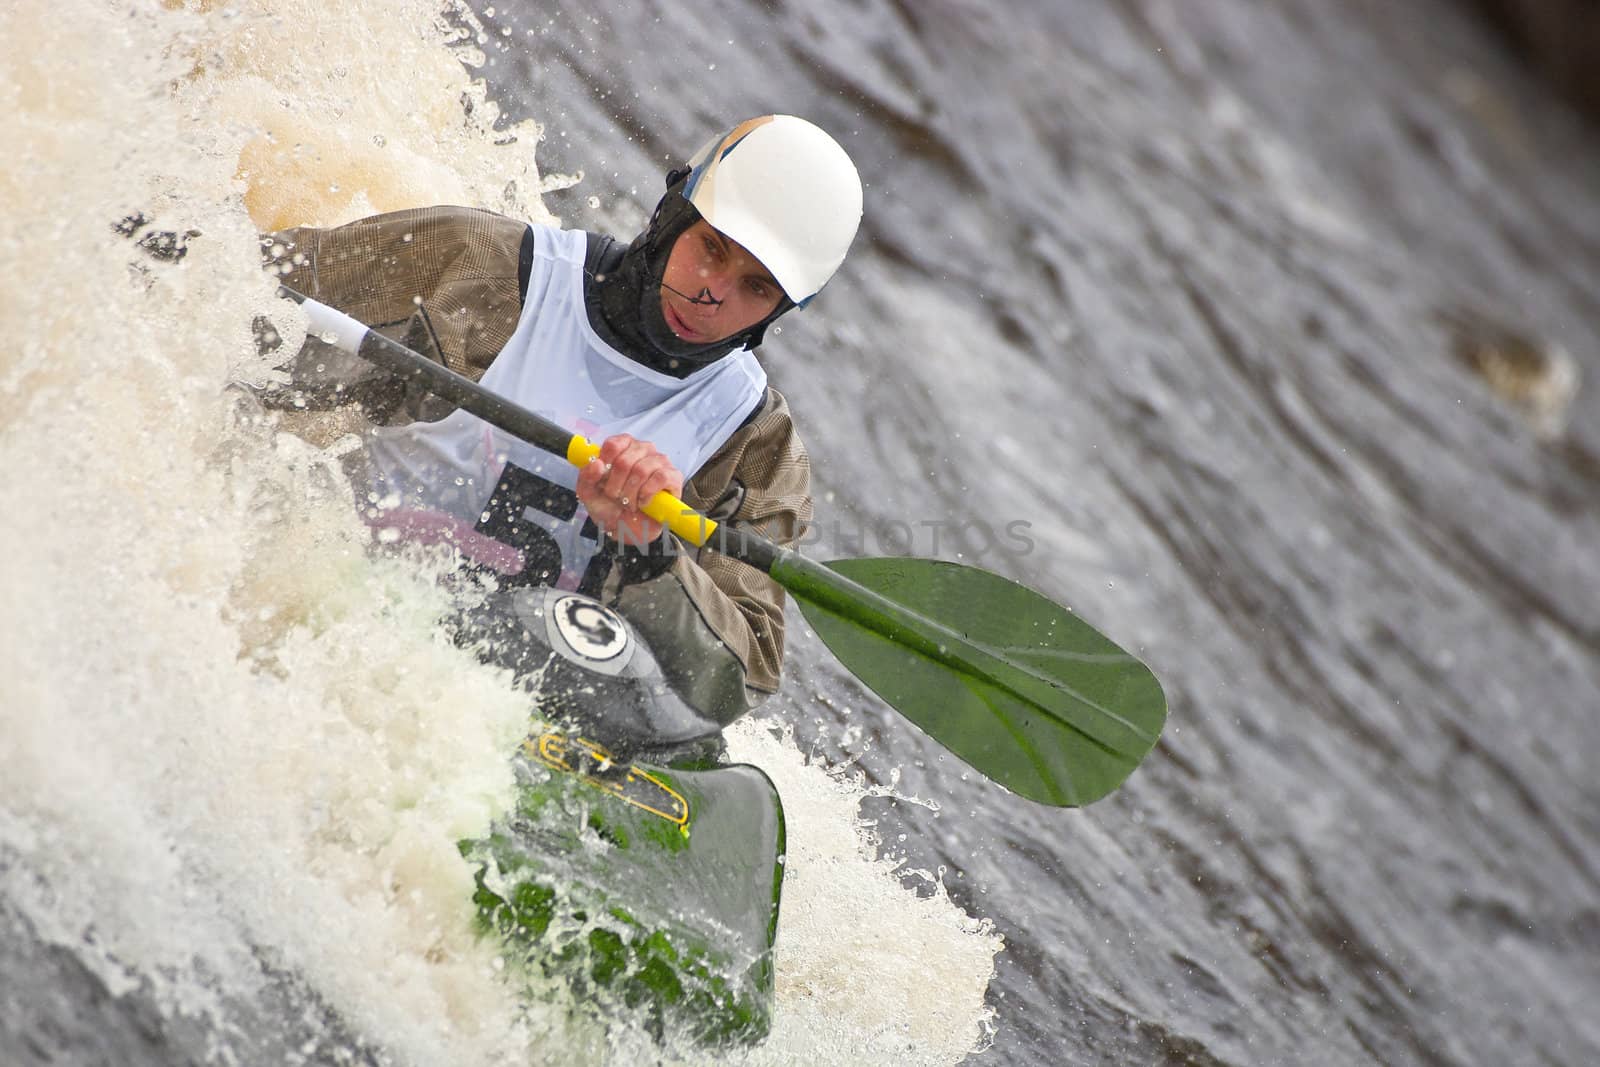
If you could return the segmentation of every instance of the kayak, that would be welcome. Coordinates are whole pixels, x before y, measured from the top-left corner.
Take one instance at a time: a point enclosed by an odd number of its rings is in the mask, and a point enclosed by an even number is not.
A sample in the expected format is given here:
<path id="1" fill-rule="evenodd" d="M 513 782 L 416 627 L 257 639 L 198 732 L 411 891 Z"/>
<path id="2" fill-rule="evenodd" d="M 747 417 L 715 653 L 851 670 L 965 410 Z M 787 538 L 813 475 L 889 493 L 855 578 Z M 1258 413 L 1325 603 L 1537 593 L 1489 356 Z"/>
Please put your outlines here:
<path id="1" fill-rule="evenodd" d="M 582 1000 L 636 1014 L 656 1036 L 679 1035 L 709 1047 L 753 1043 L 770 1029 L 774 975 L 773 956 L 783 875 L 784 819 L 778 792 L 764 772 L 750 765 L 659 766 L 618 762 L 599 744 L 555 731 L 530 734 L 515 762 L 518 785 L 516 808 L 482 839 L 461 843 L 462 854 L 477 866 L 475 901 L 480 930 L 501 940 L 513 960 L 539 978 L 563 980 Z"/>
<path id="2" fill-rule="evenodd" d="M 650 650 L 620 615 L 583 594 L 540 589 L 521 592 L 515 611 L 521 638 L 508 654 L 533 675 L 534 727 L 515 754 L 516 800 L 483 838 L 460 842 L 461 854 L 476 868 L 474 900 L 480 932 L 497 939 L 534 996 L 556 980 L 605 1014 L 632 1013 L 657 1037 L 684 1037 L 703 1046 L 725 1046 L 758 1042 L 770 1029 L 774 980 L 773 953 L 782 885 L 785 831 L 781 799 L 767 775 L 754 766 L 724 762 L 704 745 L 680 746 L 681 755 L 654 762 L 617 757 L 606 743 L 636 742 L 639 723 L 683 720 Z"/>

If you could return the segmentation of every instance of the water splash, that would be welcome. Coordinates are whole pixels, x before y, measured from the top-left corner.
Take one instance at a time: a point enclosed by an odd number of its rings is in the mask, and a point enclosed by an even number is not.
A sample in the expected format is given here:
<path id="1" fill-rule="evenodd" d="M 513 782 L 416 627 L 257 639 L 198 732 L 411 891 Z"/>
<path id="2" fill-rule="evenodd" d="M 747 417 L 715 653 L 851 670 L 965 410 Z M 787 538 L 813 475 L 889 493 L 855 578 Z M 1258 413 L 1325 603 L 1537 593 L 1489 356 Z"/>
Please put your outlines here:
<path id="1" fill-rule="evenodd" d="M 466 9 L 395 0 L 338 10 L 307 2 L 71 3 L 54 9 L 24 6 L 0 14 L 0 128 L 17 151 L 0 176 L 0 194 L 14 209 L 0 227 L 0 260 L 16 283 L 0 292 L 0 465 L 0 575 L 9 594 L 0 615 L 0 895 L 42 941 L 66 948 L 114 994 L 148 996 L 168 1020 L 186 1020 L 207 1052 L 245 1056 L 264 1045 L 249 1003 L 287 976 L 313 1019 L 283 1019 L 282 1043 L 359 1055 L 375 1043 L 405 1063 L 540 1061 L 542 1047 L 605 1061 L 637 1048 L 638 1035 L 578 1033 L 560 1006 L 519 1004 L 501 982 L 494 952 L 471 937 L 470 872 L 453 849 L 505 807 L 525 709 L 501 676 L 442 639 L 434 622 L 448 606 L 430 559 L 374 559 L 332 457 L 262 421 L 226 384 L 276 373 L 257 352 L 251 325 L 266 320 L 292 352 L 304 326 L 258 271 L 256 233 L 291 223 L 336 224 L 372 211 L 432 202 L 470 203 L 549 222 L 533 157 L 537 123 L 504 124 L 469 70 L 480 34 Z M 995 940 L 947 903 L 928 905 L 862 851 L 850 798 L 788 747 L 747 741 L 763 763 L 777 768 L 797 831 L 780 971 L 779 1035 L 752 1062 L 844 1062 L 866 1048 L 917 1047 L 916 1062 L 957 1060 L 975 1038 Z M 961 972 L 969 989 L 935 1006 L 918 978 L 926 964 Z M 881 926 L 925 923 L 917 941 L 887 943 Z"/>

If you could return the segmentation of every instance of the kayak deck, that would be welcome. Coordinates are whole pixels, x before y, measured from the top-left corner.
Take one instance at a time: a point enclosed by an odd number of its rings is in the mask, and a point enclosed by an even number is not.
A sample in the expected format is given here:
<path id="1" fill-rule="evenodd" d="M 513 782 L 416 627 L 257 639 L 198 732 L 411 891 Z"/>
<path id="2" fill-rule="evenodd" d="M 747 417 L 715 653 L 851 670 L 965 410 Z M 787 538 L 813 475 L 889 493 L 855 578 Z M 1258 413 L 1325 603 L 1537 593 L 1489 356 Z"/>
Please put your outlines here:
<path id="1" fill-rule="evenodd" d="M 776 788 L 759 768 L 738 764 L 671 766 L 621 763 L 595 743 L 553 732 L 529 736 L 517 761 L 518 798 L 515 810 L 480 840 L 461 843 L 462 854 L 478 866 L 474 898 L 481 928 L 500 937 L 516 961 L 542 975 L 562 977 L 584 999 L 639 1014 L 655 1034 L 682 1034 L 702 1044 L 723 1045 L 759 1041 L 770 1029 L 774 944 L 783 871 L 784 819 Z"/>

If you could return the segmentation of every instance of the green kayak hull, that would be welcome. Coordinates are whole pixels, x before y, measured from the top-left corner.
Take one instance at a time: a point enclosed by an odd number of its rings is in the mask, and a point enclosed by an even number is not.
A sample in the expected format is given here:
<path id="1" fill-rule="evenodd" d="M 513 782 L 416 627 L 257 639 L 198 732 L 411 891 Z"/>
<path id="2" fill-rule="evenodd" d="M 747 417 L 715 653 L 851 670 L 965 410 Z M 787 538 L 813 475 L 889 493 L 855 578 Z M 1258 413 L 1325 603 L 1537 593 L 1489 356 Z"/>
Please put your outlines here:
<path id="1" fill-rule="evenodd" d="M 659 1036 L 672 1035 L 715 1047 L 759 1041 L 770 1030 L 774 950 L 786 838 L 781 803 L 771 780 L 754 766 L 734 764 L 649 765 L 620 763 L 594 743 L 552 732 L 529 736 L 516 763 L 519 786 L 516 808 L 482 839 L 461 843 L 462 854 L 477 867 L 475 899 L 481 930 L 502 940 L 512 961 L 543 979 L 557 978 L 607 1017 L 624 1010 Z"/>

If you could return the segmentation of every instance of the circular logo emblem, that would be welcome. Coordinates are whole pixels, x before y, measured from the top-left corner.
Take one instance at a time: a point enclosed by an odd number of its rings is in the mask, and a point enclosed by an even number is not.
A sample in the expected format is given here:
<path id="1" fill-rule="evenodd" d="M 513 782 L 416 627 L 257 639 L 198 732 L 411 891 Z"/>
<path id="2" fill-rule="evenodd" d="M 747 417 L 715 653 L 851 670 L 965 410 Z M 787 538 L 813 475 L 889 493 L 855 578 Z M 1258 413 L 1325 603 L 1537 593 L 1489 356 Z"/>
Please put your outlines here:
<path id="1" fill-rule="evenodd" d="M 556 597 L 549 606 L 550 621 L 561 644 L 572 652 L 571 658 L 583 665 L 609 673 L 604 667 L 621 668 L 623 654 L 630 648 L 629 631 L 619 615 L 591 598 L 574 594 Z"/>

